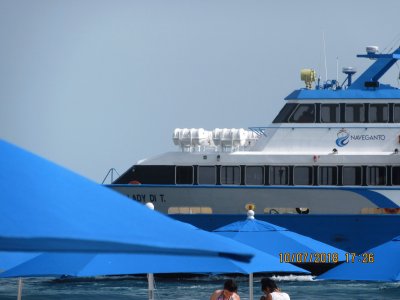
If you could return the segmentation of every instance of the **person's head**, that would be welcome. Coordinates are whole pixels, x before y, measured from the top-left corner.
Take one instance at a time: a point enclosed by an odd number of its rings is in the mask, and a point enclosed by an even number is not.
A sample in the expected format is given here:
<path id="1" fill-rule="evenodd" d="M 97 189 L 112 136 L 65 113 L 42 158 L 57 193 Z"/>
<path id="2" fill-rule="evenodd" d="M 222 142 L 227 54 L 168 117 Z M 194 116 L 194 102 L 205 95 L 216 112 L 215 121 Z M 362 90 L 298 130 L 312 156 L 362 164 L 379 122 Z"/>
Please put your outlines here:
<path id="1" fill-rule="evenodd" d="M 270 293 L 278 289 L 277 285 L 276 285 L 275 281 L 269 278 L 262 278 L 261 283 L 261 289 L 263 292 L 267 292 Z"/>
<path id="2" fill-rule="evenodd" d="M 236 283 L 233 279 L 229 279 L 225 281 L 224 286 L 224 292 L 226 296 L 232 296 L 232 294 L 237 292 L 238 288 L 237 284 Z"/>

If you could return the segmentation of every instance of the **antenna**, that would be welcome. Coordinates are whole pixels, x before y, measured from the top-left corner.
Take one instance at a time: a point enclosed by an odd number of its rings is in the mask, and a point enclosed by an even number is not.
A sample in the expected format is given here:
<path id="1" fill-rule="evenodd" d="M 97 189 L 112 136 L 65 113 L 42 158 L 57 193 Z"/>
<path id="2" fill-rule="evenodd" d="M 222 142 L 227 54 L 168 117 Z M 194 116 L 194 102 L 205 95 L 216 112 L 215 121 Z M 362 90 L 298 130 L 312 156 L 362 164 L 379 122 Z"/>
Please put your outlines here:
<path id="1" fill-rule="evenodd" d="M 398 47 L 397 45 L 399 44 L 400 40 L 400 33 L 398 33 L 390 43 L 383 49 L 382 53 L 385 53 L 386 49 L 390 48 L 389 49 L 387 53 L 390 53 L 393 49 L 394 47 Z"/>
<path id="2" fill-rule="evenodd" d="M 336 60 L 336 80 L 338 83 L 338 73 L 339 63 L 339 59 L 337 55 Z"/>
<path id="3" fill-rule="evenodd" d="M 323 42 L 324 58 L 325 74 L 325 81 L 329 80 L 328 79 L 327 76 L 328 78 L 327 72 L 328 74 L 327 69 L 326 51 L 325 35 L 325 34 L 323 31 Z"/>

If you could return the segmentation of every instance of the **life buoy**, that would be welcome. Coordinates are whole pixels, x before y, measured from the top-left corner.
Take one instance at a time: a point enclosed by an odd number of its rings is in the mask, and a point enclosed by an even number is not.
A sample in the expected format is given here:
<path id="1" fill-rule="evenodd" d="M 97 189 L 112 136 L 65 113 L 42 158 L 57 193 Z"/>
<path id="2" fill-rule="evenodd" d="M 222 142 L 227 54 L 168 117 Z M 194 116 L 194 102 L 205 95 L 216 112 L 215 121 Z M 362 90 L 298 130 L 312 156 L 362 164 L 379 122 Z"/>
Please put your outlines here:
<path id="1" fill-rule="evenodd" d="M 134 181 L 130 181 L 129 184 L 135 184 L 136 185 L 141 184 L 141 182 L 136 180 L 132 180 Z"/>

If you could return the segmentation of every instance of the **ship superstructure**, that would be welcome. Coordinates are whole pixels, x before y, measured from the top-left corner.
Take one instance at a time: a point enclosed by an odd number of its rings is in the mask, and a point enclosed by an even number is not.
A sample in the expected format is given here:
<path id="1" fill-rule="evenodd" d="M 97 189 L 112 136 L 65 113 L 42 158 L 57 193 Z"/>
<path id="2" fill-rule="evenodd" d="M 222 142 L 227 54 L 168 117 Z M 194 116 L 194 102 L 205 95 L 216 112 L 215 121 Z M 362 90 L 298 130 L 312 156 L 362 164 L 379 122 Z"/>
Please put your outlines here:
<path id="1" fill-rule="evenodd" d="M 358 56 L 375 60 L 373 64 L 352 83 L 352 77 L 356 70 L 352 68 L 343 68 L 347 77 L 343 85 L 334 80 L 312 86 L 316 76 L 314 70 L 303 70 L 301 76 L 307 87 L 295 91 L 286 98 L 287 102 L 270 126 L 245 129 L 216 129 L 209 131 L 202 129 L 174 129 L 173 140 L 181 151 L 167 153 L 142 161 L 131 168 L 113 183 L 113 187 L 135 199 L 144 202 L 157 202 L 156 207 L 166 213 L 239 213 L 247 206 L 251 206 L 259 212 L 268 213 L 280 213 L 341 214 L 393 212 L 400 204 L 400 197 L 396 197 L 400 187 L 400 89 L 380 83 L 379 79 L 399 59 L 399 49 L 390 54 L 378 54 L 376 47 L 369 47 L 367 54 Z"/>
<path id="2" fill-rule="evenodd" d="M 357 56 L 371 60 L 372 65 L 353 81 L 356 70 L 350 67 L 343 68 L 346 77 L 343 83 L 333 80 L 322 82 L 311 69 L 302 70 L 301 77 L 306 87 L 295 91 L 285 98 L 286 103 L 270 125 L 246 129 L 218 128 L 211 130 L 188 128 L 174 129 L 173 141 L 179 150 L 143 160 L 131 167 L 109 186 L 131 198 L 144 203 L 153 202 L 157 210 L 173 215 L 190 214 L 219 215 L 243 214 L 245 209 L 254 208 L 258 216 L 275 214 L 328 215 L 381 215 L 400 213 L 400 89 L 380 82 L 381 77 L 400 59 L 400 48 L 389 54 L 379 53 L 378 47 L 367 47 L 367 53 Z"/>

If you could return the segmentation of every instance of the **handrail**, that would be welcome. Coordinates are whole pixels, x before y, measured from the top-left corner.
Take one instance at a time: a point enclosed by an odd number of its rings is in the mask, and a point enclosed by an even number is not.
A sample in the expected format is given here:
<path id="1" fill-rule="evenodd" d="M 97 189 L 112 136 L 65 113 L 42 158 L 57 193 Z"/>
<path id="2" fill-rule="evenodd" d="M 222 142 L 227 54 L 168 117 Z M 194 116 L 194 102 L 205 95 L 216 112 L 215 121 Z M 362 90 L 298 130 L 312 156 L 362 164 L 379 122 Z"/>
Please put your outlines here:
<path id="1" fill-rule="evenodd" d="M 119 177 L 120 175 L 116 169 L 114 168 L 110 168 L 102 182 L 103 185 L 104 183 L 110 175 L 111 179 L 111 184 L 114 180 L 114 171 Z"/>

